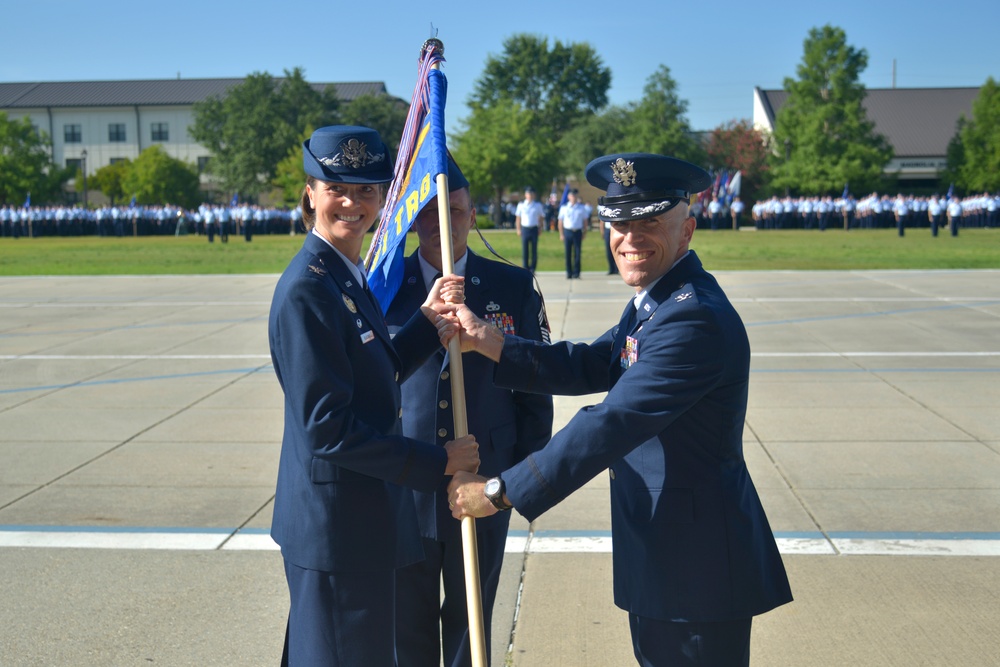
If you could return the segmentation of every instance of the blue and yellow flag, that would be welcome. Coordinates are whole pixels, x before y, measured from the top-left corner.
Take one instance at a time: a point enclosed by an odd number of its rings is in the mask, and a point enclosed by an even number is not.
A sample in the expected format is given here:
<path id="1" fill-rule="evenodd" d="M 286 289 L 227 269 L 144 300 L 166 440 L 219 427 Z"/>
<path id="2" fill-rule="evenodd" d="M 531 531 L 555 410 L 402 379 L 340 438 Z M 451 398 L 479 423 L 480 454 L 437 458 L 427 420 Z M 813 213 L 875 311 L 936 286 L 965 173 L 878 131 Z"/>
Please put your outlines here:
<path id="1" fill-rule="evenodd" d="M 388 191 L 385 208 L 365 260 L 369 287 L 386 312 L 402 282 L 406 235 L 422 208 L 437 195 L 436 176 L 447 172 L 447 155 L 444 126 L 444 111 L 447 83 L 444 74 L 432 66 L 443 61 L 438 50 L 430 47 L 424 55 L 397 157 L 394 176 Z"/>

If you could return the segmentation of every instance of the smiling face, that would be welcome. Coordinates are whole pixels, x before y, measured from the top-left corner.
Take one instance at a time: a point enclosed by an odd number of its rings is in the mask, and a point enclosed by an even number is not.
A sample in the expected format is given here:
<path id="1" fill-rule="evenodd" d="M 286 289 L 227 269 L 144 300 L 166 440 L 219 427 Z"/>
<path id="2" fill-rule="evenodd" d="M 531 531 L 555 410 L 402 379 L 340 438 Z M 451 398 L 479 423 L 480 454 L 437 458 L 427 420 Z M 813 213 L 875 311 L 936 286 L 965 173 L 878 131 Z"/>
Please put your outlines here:
<path id="1" fill-rule="evenodd" d="M 365 234 L 378 217 L 381 200 L 381 188 L 376 184 L 354 184 L 322 181 L 311 179 L 306 188 L 306 195 L 316 215 L 315 226 L 317 231 L 332 244 L 349 258 L 356 261 L 359 257 Z"/>
<path id="2" fill-rule="evenodd" d="M 687 204 L 683 203 L 657 216 L 629 222 L 612 222 L 610 244 L 618 269 L 625 283 L 640 291 L 665 274 L 677 260 L 687 252 L 696 224 L 695 218 L 689 215 Z"/>
<path id="3" fill-rule="evenodd" d="M 475 209 L 472 204 L 468 188 L 462 188 L 449 193 L 449 201 L 452 243 L 452 253 L 454 261 L 459 259 L 466 253 L 468 236 L 475 223 Z M 437 197 L 427 203 L 418 215 L 413 224 L 418 236 L 420 255 L 439 271 L 442 267 L 440 236 L 440 226 Z"/>

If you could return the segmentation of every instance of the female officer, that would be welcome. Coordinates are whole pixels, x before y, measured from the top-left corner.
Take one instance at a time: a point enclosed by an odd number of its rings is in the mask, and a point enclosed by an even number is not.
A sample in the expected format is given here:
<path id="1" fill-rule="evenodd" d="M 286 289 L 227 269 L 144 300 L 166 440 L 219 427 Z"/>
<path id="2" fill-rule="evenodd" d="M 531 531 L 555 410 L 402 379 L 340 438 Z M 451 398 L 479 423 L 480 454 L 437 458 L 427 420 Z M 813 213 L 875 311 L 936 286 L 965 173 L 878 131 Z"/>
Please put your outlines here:
<path id="1" fill-rule="evenodd" d="M 335 126 L 318 129 L 302 146 L 307 182 L 302 199 L 303 220 L 309 230 L 304 244 L 277 282 L 269 318 L 269 340 L 273 366 L 284 393 L 284 425 L 271 534 L 281 549 L 291 596 L 283 665 L 393 665 L 394 569 L 422 558 L 411 491 L 402 486 L 433 493 L 447 474 L 479 468 L 478 447 L 471 436 L 448 442 L 444 448 L 400 435 L 400 382 L 440 345 L 429 308 L 417 313 L 392 340 L 377 302 L 371 298 L 360 259 L 364 235 L 378 216 L 384 184 L 392 178 L 391 157 L 376 131 L 365 127 Z"/>

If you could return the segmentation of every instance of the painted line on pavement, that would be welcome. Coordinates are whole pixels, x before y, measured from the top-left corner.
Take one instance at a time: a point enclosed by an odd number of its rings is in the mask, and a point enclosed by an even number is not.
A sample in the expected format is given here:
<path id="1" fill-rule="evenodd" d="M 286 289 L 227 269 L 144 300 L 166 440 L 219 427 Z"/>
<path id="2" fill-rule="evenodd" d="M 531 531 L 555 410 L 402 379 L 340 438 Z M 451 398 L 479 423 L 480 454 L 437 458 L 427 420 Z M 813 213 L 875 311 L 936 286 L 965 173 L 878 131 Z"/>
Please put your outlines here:
<path id="1" fill-rule="evenodd" d="M 30 526 L 0 525 L 0 548 L 71 548 L 177 550 L 277 551 L 278 547 L 265 529 L 258 529 L 124 528 L 73 526 Z M 1000 555 L 1000 533 L 833 532 L 777 532 L 775 537 L 780 553 L 790 555 L 970 556 L 987 557 Z M 612 552 L 611 531 L 561 531 L 545 530 L 529 534 L 525 531 L 510 531 L 504 552 L 540 554 L 607 554 Z"/>

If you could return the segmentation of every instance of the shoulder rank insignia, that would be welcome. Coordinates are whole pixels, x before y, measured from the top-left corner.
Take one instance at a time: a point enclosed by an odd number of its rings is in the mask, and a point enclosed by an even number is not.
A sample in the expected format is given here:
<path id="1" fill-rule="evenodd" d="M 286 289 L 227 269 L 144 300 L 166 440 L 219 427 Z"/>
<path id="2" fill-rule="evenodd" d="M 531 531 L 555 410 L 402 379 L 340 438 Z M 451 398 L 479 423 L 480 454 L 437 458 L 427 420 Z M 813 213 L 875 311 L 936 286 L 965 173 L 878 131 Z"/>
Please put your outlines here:
<path id="1" fill-rule="evenodd" d="M 347 294 L 343 294 L 343 300 L 345 304 L 351 313 L 357 313 L 357 308 L 353 300 Z"/>
<path id="2" fill-rule="evenodd" d="M 311 264 L 307 265 L 309 270 L 321 276 L 325 275 L 327 273 L 326 269 Z"/>
<path id="3" fill-rule="evenodd" d="M 693 292 L 686 292 L 684 293 L 679 295 L 675 297 L 675 301 L 680 302 L 682 302 L 693 296 Z"/>

